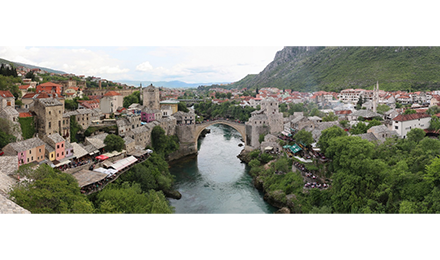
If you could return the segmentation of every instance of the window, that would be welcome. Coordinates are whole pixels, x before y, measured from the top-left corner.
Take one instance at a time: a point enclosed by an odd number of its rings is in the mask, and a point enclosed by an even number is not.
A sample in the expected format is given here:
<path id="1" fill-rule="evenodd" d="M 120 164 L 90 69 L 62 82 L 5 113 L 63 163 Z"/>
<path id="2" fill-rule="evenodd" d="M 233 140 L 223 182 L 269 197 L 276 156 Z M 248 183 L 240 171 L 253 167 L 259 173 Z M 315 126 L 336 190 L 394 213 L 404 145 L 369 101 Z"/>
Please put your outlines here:
<path id="1" fill-rule="evenodd" d="M 57 145 L 57 149 L 61 148 L 59 147 L 61 146 Z"/>
<path id="2" fill-rule="evenodd" d="M 52 152 L 51 157 L 52 159 L 54 154 Z"/>
<path id="3" fill-rule="evenodd" d="M 51 111 L 49 111 L 49 115 L 51 115 Z"/>
<path id="4" fill-rule="evenodd" d="M 31 154 L 31 150 L 29 150 L 29 154 Z"/>
<path id="5" fill-rule="evenodd" d="M 57 157 L 59 157 L 59 153 L 57 153 Z"/>
<path id="6" fill-rule="evenodd" d="M 64 155 L 64 152 L 62 152 L 62 155 Z"/>
<path id="7" fill-rule="evenodd" d="M 64 146 L 63 142 L 61 145 L 62 149 Z"/>
<path id="8" fill-rule="evenodd" d="M 31 158 L 31 161 L 33 161 L 33 155 Z"/>
<path id="9" fill-rule="evenodd" d="M 48 125 L 49 127 L 50 129 L 51 127 L 51 123 L 50 121 Z"/>
<path id="10" fill-rule="evenodd" d="M 41 147 L 39 150 L 40 154 L 41 152 Z"/>
<path id="11" fill-rule="evenodd" d="M 61 110 L 59 110 L 59 114 L 61 114 Z"/>
<path id="12" fill-rule="evenodd" d="M 27 162 L 29 162 L 29 158 L 27 158 Z"/>

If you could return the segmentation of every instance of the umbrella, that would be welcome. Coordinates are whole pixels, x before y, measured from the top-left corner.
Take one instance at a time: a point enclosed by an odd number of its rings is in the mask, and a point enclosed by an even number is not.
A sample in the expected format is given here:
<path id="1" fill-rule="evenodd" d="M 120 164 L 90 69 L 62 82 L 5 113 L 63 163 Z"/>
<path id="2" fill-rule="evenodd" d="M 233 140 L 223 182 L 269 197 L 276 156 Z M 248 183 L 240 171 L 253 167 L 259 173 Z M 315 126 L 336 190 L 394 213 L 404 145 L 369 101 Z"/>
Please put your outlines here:
<path id="1" fill-rule="evenodd" d="M 109 158 L 110 157 L 104 155 L 100 155 L 94 158 L 101 160 L 105 160 Z"/>

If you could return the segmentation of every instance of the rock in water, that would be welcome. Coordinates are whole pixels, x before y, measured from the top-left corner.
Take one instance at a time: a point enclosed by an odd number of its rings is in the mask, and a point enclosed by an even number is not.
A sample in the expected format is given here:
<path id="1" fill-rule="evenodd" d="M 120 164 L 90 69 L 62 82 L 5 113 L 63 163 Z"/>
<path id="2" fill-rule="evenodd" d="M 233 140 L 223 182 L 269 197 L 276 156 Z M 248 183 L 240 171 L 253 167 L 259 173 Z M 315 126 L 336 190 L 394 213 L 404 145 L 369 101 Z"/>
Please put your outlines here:
<path id="1" fill-rule="evenodd" d="M 165 196 L 170 198 L 177 199 L 177 200 L 181 199 L 182 196 L 181 193 L 176 190 L 163 190 Z"/>
<path id="2" fill-rule="evenodd" d="M 283 207 L 274 213 L 279 214 L 290 214 L 290 212 L 289 208 L 285 207 Z"/>

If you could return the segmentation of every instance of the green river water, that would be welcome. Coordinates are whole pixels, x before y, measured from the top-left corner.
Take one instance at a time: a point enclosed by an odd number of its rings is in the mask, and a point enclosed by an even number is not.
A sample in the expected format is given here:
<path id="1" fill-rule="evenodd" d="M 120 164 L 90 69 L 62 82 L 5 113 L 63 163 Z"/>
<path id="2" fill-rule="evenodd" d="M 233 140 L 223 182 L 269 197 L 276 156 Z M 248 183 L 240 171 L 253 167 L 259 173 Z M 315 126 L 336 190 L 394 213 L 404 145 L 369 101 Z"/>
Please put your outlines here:
<path id="1" fill-rule="evenodd" d="M 263 200 L 263 194 L 254 188 L 252 182 L 252 178 L 248 173 L 249 167 L 238 159 L 237 156 L 243 148 L 238 146 L 241 142 L 241 135 L 234 128 L 224 125 L 219 124 L 208 127 L 212 131 L 204 137 L 199 139 L 198 146 L 198 155 L 184 158 L 170 163 L 170 173 L 176 177 L 175 188 L 182 194 L 182 198 L 179 200 L 170 199 L 171 204 L 175 209 L 175 213 L 252 213 L 262 214 L 275 212 L 277 209 L 271 206 Z"/>

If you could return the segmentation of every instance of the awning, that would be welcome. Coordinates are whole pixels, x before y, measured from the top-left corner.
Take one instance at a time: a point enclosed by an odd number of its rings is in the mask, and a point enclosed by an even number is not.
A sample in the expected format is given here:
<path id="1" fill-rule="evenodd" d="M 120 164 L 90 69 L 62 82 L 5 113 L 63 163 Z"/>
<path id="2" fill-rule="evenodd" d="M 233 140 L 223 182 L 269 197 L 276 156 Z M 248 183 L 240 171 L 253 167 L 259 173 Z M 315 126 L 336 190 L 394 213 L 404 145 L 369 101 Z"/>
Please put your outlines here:
<path id="1" fill-rule="evenodd" d="M 65 165 L 71 162 L 70 160 L 63 160 L 65 161 L 61 161 L 56 164 L 54 164 L 54 167 L 61 167 L 59 166 Z"/>
<path id="2" fill-rule="evenodd" d="M 137 160 L 134 156 L 130 156 L 130 157 L 125 158 L 117 161 L 113 164 L 108 167 L 111 167 L 115 169 L 115 170 L 119 171 L 126 167 L 131 165 L 137 161 Z"/>
<path id="3" fill-rule="evenodd" d="M 294 156 L 295 158 L 305 163 L 312 163 L 313 161 L 309 159 L 307 160 L 297 156 Z"/>
<path id="4" fill-rule="evenodd" d="M 105 161 L 101 164 L 104 164 L 102 165 L 108 168 L 114 163 L 110 161 Z"/>
<path id="5" fill-rule="evenodd" d="M 269 147 L 265 147 L 265 151 L 268 151 L 273 150 L 273 147 L 267 146 Z"/>
<path id="6" fill-rule="evenodd" d="M 93 171 L 97 172 L 104 173 L 110 176 L 118 172 L 116 171 L 118 170 L 112 169 L 106 169 L 101 167 L 93 170 Z"/>
<path id="7" fill-rule="evenodd" d="M 79 187 L 83 187 L 93 183 L 97 182 L 107 177 L 109 175 L 104 173 L 93 171 L 92 171 L 85 169 L 83 169 L 80 171 L 72 174 L 75 179 L 77 179 Z"/>
<path id="8" fill-rule="evenodd" d="M 282 131 L 281 133 L 286 136 L 289 136 L 290 138 L 291 134 L 286 132 L 287 131 Z"/>
<path id="9" fill-rule="evenodd" d="M 290 150 L 294 153 L 296 153 L 302 150 L 297 144 L 294 144 L 294 145 L 290 147 Z"/>

